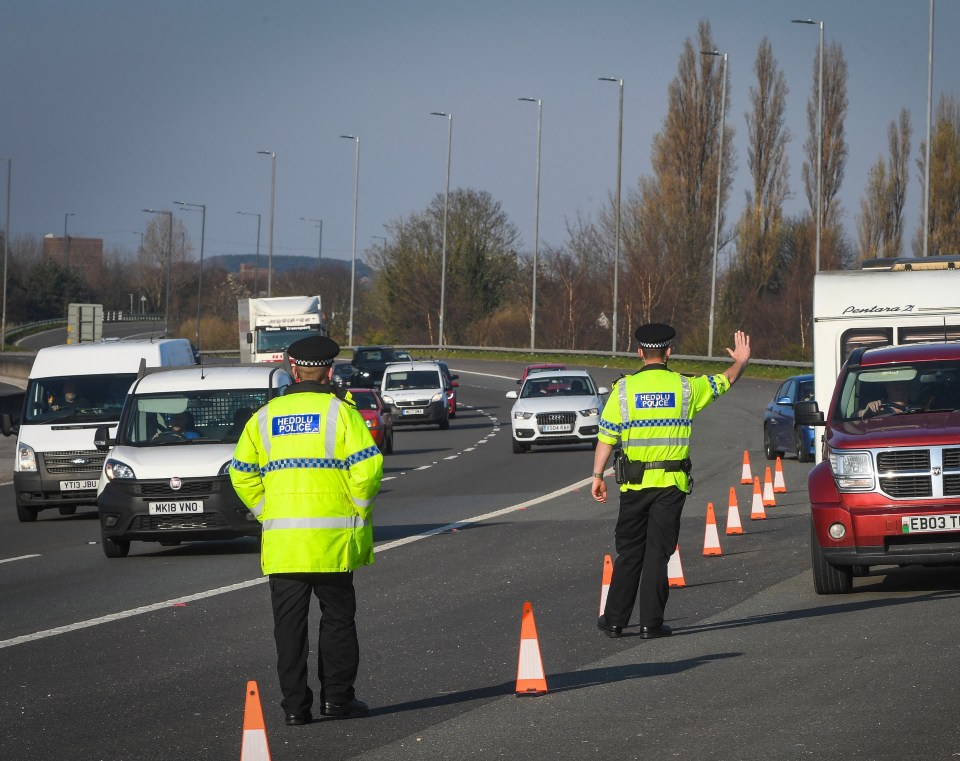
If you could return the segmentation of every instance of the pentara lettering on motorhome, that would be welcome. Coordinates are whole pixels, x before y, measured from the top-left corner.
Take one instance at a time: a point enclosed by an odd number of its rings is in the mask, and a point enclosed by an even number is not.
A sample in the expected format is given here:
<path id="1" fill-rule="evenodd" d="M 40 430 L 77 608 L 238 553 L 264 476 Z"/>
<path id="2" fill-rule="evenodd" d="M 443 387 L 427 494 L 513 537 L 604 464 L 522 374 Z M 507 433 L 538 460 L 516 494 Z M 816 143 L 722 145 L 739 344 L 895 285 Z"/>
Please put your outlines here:
<path id="1" fill-rule="evenodd" d="M 291 415 L 274 418 L 272 422 L 272 432 L 273 436 L 292 434 L 315 433 L 319 433 L 320 429 L 320 415 Z"/>
<path id="2" fill-rule="evenodd" d="M 895 313 L 912 312 L 916 306 L 909 304 L 901 306 L 876 306 L 864 307 L 848 306 L 843 310 L 843 314 L 857 314 L 880 313 Z"/>
<path id="3" fill-rule="evenodd" d="M 675 406 L 675 394 L 672 392 L 654 392 L 652 393 L 639 393 L 635 395 L 635 408 L 640 409 L 669 408 Z"/>

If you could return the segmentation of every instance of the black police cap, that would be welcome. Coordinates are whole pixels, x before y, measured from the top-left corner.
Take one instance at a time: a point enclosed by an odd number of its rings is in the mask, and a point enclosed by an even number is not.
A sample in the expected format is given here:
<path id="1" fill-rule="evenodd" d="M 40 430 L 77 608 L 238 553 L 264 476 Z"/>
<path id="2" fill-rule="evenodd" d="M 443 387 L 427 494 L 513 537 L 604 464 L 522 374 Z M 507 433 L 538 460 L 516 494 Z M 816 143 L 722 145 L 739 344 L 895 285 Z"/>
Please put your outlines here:
<path id="1" fill-rule="evenodd" d="M 335 357 L 340 353 L 340 347 L 334 340 L 324 336 L 310 336 L 298 340 L 291 344 L 287 351 L 291 361 L 296 365 L 308 367 L 318 367 L 332 365 Z"/>
<path id="2" fill-rule="evenodd" d="M 651 349 L 664 348 L 668 346 L 675 335 L 675 330 L 671 326 L 660 323 L 650 323 L 638 327 L 635 332 L 635 337 L 640 347 Z"/>

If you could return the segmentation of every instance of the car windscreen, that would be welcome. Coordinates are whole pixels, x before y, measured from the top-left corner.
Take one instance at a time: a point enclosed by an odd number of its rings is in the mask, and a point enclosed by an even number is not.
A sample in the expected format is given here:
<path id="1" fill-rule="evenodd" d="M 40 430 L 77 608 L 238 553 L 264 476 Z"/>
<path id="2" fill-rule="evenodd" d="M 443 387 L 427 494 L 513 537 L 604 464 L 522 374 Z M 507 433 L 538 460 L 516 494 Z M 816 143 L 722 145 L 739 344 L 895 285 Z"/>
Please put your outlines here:
<path id="1" fill-rule="evenodd" d="M 302 338 L 318 335 L 317 327 L 307 327 L 284 329 L 261 328 L 256 329 L 256 351 L 260 353 L 285 351 L 293 342 Z"/>
<path id="2" fill-rule="evenodd" d="M 118 420 L 128 390 L 136 378 L 136 374 L 114 374 L 105 375 L 64 376 L 30 379 L 25 394 L 24 421 L 28 423 L 104 423 Z"/>
<path id="3" fill-rule="evenodd" d="M 190 443 L 235 443 L 252 414 L 269 399 L 266 389 L 219 389 L 215 390 L 154 394 L 139 394 L 131 397 L 118 433 L 118 444 L 133 446 L 154 446 Z"/>
<path id="4" fill-rule="evenodd" d="M 412 370 L 401 372 L 391 372 L 386 375 L 385 384 L 385 389 L 390 391 L 409 390 L 424 390 L 441 388 L 440 376 L 438 370 Z"/>
<path id="5" fill-rule="evenodd" d="M 893 366 L 852 368 L 845 376 L 833 419 L 839 421 L 860 419 L 871 402 L 878 402 L 874 406 L 880 414 L 915 413 L 921 412 L 954 411 L 960 409 L 960 359 L 949 361 L 908 363 Z"/>
<path id="6" fill-rule="evenodd" d="M 552 396 L 573 396 L 596 395 L 596 390 L 591 378 L 584 376 L 565 376 L 546 373 L 538 373 L 528 378 L 521 389 L 520 398 L 534 398 Z"/>
<path id="7" fill-rule="evenodd" d="M 351 395 L 358 410 L 377 410 L 378 406 L 373 393 L 369 392 L 351 392 Z"/>

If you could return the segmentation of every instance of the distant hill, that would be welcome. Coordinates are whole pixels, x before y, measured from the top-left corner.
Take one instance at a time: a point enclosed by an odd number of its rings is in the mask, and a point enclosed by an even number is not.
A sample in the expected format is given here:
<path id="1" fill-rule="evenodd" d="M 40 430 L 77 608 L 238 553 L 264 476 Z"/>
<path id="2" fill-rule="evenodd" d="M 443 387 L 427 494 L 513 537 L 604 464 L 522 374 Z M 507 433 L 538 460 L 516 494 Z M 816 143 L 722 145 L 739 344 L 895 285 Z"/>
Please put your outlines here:
<path id="1" fill-rule="evenodd" d="M 274 254 L 273 259 L 273 266 L 274 272 L 286 272 L 298 269 L 312 269 L 318 266 L 318 257 L 278 255 Z M 254 267 L 257 259 L 256 254 L 242 254 L 240 255 L 218 255 L 207 259 L 213 266 L 217 266 L 231 273 L 239 273 L 242 263 Z M 351 263 L 340 259 L 320 259 L 319 264 L 322 269 L 332 271 L 337 271 L 341 270 L 349 272 Z M 371 274 L 371 269 L 358 259 L 356 273 L 357 278 L 365 278 Z M 267 255 L 261 251 L 260 260 L 260 267 L 264 269 L 267 265 Z"/>

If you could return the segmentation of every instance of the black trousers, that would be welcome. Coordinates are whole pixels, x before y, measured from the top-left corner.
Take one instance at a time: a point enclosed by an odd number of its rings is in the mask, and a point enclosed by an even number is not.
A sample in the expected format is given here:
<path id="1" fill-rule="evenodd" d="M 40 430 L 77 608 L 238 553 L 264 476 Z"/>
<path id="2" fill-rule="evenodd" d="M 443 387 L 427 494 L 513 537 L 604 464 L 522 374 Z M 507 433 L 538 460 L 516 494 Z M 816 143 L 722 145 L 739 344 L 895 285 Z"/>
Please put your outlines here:
<path id="1" fill-rule="evenodd" d="M 606 623 L 622 627 L 628 624 L 639 592 L 639 626 L 661 627 L 669 590 L 667 567 L 670 557 L 676 549 L 680 526 L 680 517 L 687 493 L 675 487 L 627 490 L 620 493 L 620 508 L 615 537 L 617 554 L 604 612 Z"/>
<path id="2" fill-rule="evenodd" d="M 269 581 L 274 619 L 274 633 L 278 657 L 277 666 L 285 713 L 302 715 L 311 710 L 314 695 L 307 683 L 307 661 L 309 652 L 308 615 L 312 593 L 319 602 L 321 613 L 319 628 L 318 676 L 321 687 L 321 702 L 343 703 L 355 698 L 354 686 L 359 664 L 359 647 L 355 623 L 356 601 L 352 572 L 305 574 L 272 574 Z"/>

